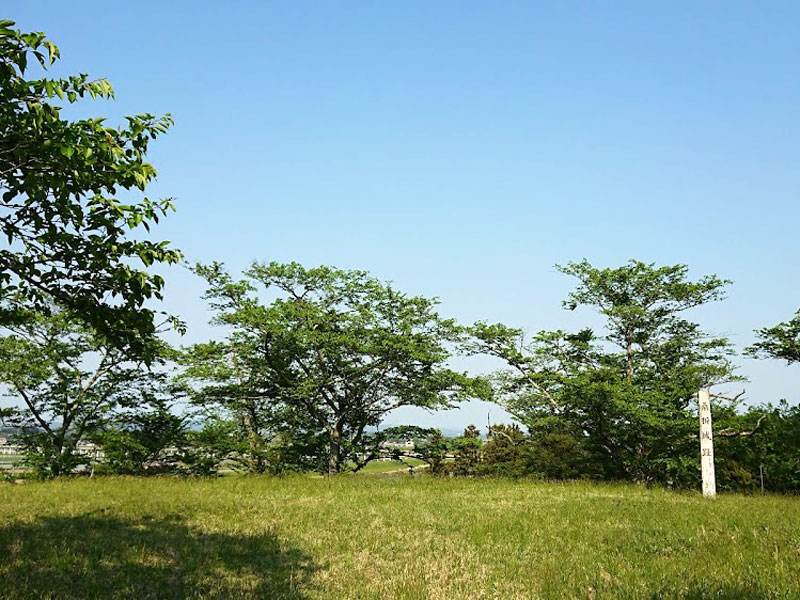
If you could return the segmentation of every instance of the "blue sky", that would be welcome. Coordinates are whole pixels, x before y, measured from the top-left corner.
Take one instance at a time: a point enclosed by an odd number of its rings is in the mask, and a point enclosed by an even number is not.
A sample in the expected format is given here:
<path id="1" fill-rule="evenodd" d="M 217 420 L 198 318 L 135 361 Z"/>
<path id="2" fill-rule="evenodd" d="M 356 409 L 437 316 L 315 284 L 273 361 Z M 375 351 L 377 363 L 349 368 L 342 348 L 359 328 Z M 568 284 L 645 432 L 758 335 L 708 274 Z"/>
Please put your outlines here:
<path id="1" fill-rule="evenodd" d="M 564 312 L 559 305 L 573 284 L 552 265 L 585 257 L 599 266 L 616 266 L 632 258 L 664 264 L 687 263 L 696 277 L 710 272 L 734 280 L 727 301 L 692 313 L 710 332 L 728 335 L 741 348 L 753 341 L 752 329 L 787 319 L 800 307 L 799 238 L 800 141 L 799 4 L 790 2 L 539 3 L 535 2 L 117 2 L 5 0 L 3 14 L 25 29 L 43 30 L 62 48 L 61 72 L 84 72 L 112 80 L 118 100 L 86 106 L 87 113 L 107 115 L 112 122 L 131 112 L 173 113 L 177 126 L 153 147 L 151 157 L 160 174 L 151 195 L 175 196 L 179 210 L 158 229 L 193 261 L 218 259 L 239 270 L 254 258 L 365 269 L 409 292 L 439 296 L 443 312 L 464 321 L 497 320 L 529 329 L 574 328 L 594 321 L 589 312 Z M 776 362 L 740 360 L 751 401 L 800 400 L 800 369 Z M 168 309 L 183 315 L 191 327 L 186 342 L 210 336 L 200 282 L 178 268 L 168 272 Z M 476 404 L 434 416 L 405 413 L 396 417 L 449 428 L 486 422 L 487 405 Z"/>

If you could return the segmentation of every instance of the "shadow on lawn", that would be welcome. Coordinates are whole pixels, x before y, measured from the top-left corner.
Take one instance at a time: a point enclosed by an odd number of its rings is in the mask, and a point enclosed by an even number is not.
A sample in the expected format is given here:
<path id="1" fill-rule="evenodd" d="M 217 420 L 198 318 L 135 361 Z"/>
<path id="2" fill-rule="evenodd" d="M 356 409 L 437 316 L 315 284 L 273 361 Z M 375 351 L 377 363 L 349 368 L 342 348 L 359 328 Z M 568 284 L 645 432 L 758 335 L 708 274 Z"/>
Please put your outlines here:
<path id="1" fill-rule="evenodd" d="M 14 524 L 0 529 L 0 596 L 14 599 L 39 598 L 77 599 L 101 598 L 162 599 L 194 598 L 213 599 L 258 598 L 302 600 L 314 567 L 309 557 L 295 549 L 287 547 L 270 534 L 243 536 L 204 532 L 188 527 L 178 518 L 144 518 L 132 520 L 96 514 L 74 517 L 43 517 L 32 523 Z"/>
<path id="2" fill-rule="evenodd" d="M 754 585 L 720 585 L 707 584 L 695 586 L 688 591 L 677 593 L 657 593 L 652 596 L 652 600 L 762 600 L 794 597 L 778 591 L 763 589 Z"/>

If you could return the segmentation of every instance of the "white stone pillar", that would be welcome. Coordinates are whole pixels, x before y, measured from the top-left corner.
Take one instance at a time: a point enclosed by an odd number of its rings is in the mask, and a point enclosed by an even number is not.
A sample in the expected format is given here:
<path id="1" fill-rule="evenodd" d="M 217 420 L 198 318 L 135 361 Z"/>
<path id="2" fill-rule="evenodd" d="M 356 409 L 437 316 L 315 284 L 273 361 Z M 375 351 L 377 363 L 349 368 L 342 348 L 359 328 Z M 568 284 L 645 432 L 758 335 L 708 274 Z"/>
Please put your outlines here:
<path id="1" fill-rule="evenodd" d="M 703 496 L 709 498 L 714 498 L 716 493 L 712 423 L 711 410 L 711 398 L 709 389 L 703 389 L 698 392 L 698 400 L 700 428 L 701 465 L 702 479 L 702 486 Z"/>

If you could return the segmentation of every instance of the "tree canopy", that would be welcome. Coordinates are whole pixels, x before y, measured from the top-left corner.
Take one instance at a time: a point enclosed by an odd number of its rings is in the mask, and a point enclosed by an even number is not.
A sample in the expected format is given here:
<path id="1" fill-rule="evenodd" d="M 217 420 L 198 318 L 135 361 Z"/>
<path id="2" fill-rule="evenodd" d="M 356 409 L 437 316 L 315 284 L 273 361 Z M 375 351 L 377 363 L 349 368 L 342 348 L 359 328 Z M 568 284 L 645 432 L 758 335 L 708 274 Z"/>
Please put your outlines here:
<path id="1" fill-rule="evenodd" d="M 371 432 L 388 412 L 405 405 L 434 409 L 449 405 L 452 400 L 476 386 L 473 380 L 446 367 L 452 346 L 460 337 L 460 329 L 454 321 L 440 317 L 435 310 L 437 301 L 400 292 L 361 271 L 348 271 L 327 267 L 305 268 L 296 263 L 254 263 L 245 273 L 245 279 L 235 281 L 218 263 L 196 269 L 210 284 L 206 295 L 217 314 L 213 322 L 230 328 L 226 341 L 196 346 L 189 351 L 189 375 L 209 383 L 202 390 L 203 397 L 244 411 L 255 432 L 264 432 L 278 415 L 292 440 L 304 439 L 305 454 L 313 453 L 315 443 L 323 448 L 324 462 L 319 469 L 332 473 L 363 464 L 377 449 L 378 440 Z M 258 293 L 272 295 L 272 302 L 263 302 Z"/>
<path id="2" fill-rule="evenodd" d="M 103 427 L 114 411 L 121 407 L 143 408 L 158 388 L 166 385 L 166 376 L 149 370 L 140 363 L 132 362 L 125 353 L 79 321 L 54 306 L 46 312 L 33 311 L 25 313 L 18 309 L 16 323 L 4 325 L 5 333 L 0 339 L 0 382 L 22 401 L 22 406 L 7 409 L 2 412 L 5 423 L 18 429 L 18 440 L 25 450 L 28 460 L 41 475 L 54 476 L 67 473 L 83 460 L 76 453 L 77 444 L 88 440 Z M 163 355 L 163 345 L 152 339 L 153 347 L 147 350 L 150 356 Z"/>
<path id="3" fill-rule="evenodd" d="M 668 480 L 683 472 L 683 465 L 694 453 L 695 418 L 690 410 L 698 388 L 734 379 L 729 340 L 710 337 L 695 324 L 681 317 L 683 311 L 721 298 L 726 282 L 713 276 L 689 282 L 685 266 L 658 267 L 636 261 L 615 269 L 599 269 L 584 261 L 560 267 L 560 271 L 578 278 L 578 285 L 563 305 L 571 311 L 585 305 L 606 317 L 606 334 L 600 335 L 588 328 L 572 333 L 561 331 L 541 331 L 527 340 L 522 331 L 499 324 L 476 323 L 470 350 L 502 358 L 510 368 L 495 375 L 495 398 L 532 432 L 567 433 L 579 440 L 595 463 L 586 469 L 604 477 L 650 480 Z"/>

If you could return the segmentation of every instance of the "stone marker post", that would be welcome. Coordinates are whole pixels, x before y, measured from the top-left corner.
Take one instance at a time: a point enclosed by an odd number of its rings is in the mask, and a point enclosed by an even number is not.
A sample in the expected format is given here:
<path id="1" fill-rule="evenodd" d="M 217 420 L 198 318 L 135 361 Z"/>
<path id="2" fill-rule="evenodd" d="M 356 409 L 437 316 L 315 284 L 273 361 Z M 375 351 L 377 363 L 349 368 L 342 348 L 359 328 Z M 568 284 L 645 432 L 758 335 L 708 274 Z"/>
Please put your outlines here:
<path id="1" fill-rule="evenodd" d="M 698 392 L 698 401 L 700 428 L 701 465 L 702 479 L 702 486 L 703 496 L 709 498 L 714 498 L 716 494 L 713 442 L 712 422 L 711 417 L 711 397 L 709 389 L 703 389 Z"/>

